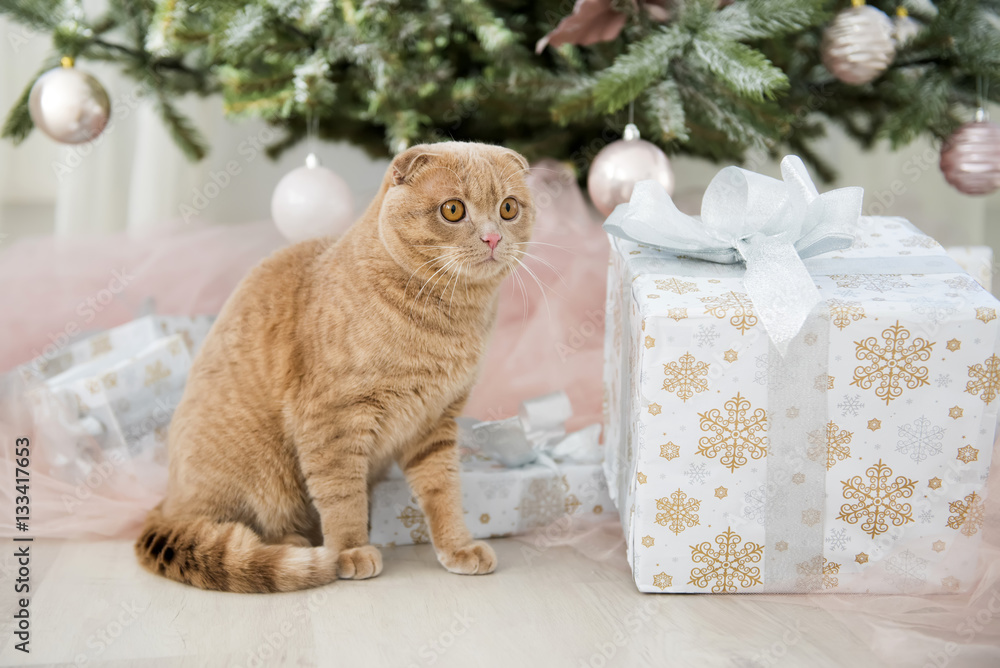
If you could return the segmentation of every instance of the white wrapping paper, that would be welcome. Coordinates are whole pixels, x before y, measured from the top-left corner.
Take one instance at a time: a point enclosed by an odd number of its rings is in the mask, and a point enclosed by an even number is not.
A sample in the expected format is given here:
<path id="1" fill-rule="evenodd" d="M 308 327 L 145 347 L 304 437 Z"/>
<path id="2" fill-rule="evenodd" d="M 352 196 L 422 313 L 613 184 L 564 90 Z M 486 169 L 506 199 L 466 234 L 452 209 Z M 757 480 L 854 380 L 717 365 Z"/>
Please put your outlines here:
<path id="1" fill-rule="evenodd" d="M 1000 304 L 947 258 L 938 244 L 902 219 L 864 218 L 853 248 L 805 260 L 822 301 L 788 350 L 807 362 L 789 369 L 768 338 L 743 287 L 741 268 L 679 258 L 664 251 L 613 237 L 608 292 L 606 375 L 606 473 L 625 529 L 629 559 L 637 586 L 644 592 L 956 592 L 971 583 L 985 508 L 984 493 L 1000 391 L 1000 357 L 996 357 Z M 805 426 L 798 422 L 809 415 L 817 424 Z"/>

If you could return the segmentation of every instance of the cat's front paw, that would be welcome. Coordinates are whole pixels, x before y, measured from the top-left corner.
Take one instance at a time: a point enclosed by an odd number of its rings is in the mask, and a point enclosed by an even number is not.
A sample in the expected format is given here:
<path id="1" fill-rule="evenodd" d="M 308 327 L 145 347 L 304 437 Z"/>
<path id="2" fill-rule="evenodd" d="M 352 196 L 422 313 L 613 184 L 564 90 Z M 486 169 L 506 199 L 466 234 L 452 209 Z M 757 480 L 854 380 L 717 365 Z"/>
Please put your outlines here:
<path id="1" fill-rule="evenodd" d="M 497 558 L 493 549 L 486 543 L 482 541 L 474 541 L 450 553 L 439 553 L 438 558 L 440 563 L 449 571 L 453 573 L 470 575 L 475 574 L 485 574 L 492 573 L 497 565 Z"/>
<path id="2" fill-rule="evenodd" d="M 338 558 L 338 577 L 342 579 L 365 579 L 377 576 L 381 573 L 383 567 L 381 554 L 379 550 L 371 545 L 366 545 L 341 551 Z"/>

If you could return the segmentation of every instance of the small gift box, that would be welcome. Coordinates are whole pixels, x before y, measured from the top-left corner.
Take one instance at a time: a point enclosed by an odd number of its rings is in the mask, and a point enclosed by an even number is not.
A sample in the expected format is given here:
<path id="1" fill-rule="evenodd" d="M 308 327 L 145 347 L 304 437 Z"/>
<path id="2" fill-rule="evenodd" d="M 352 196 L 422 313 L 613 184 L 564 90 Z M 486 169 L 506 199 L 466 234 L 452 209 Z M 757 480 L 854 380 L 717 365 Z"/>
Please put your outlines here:
<path id="1" fill-rule="evenodd" d="M 954 592 L 972 584 L 985 510 L 985 491 L 1000 393 L 997 301 L 945 254 L 939 244 L 900 218 L 859 218 L 861 193 L 855 188 L 818 195 L 797 157 L 782 162 L 784 183 L 735 168 L 724 169 L 707 190 L 700 220 L 680 213 L 663 191 L 650 182 L 639 183 L 630 203 L 619 207 L 606 224 L 612 243 L 606 337 L 606 474 L 625 530 L 629 560 L 638 589 L 645 592 Z"/>
<path id="2" fill-rule="evenodd" d="M 211 326 L 212 317 L 146 316 L 70 345 L 55 356 L 39 358 L 17 369 L 26 386 L 36 424 L 43 430 L 58 431 L 45 440 L 49 445 L 47 455 L 56 472 L 69 482 L 85 478 L 94 466 L 108 460 L 131 469 L 137 464 L 166 463 L 165 438 L 170 419 L 181 398 L 193 357 Z"/>
<path id="3" fill-rule="evenodd" d="M 601 464 L 602 450 L 599 445 L 600 425 L 595 424 L 568 435 L 562 426 L 572 413 L 566 393 L 558 393 L 523 402 L 519 416 L 501 421 L 481 422 L 460 418 L 461 482 L 466 523 L 475 538 L 491 538 L 517 534 L 548 525 L 563 518 L 574 523 L 587 522 L 612 509 Z M 430 542 L 430 538 L 424 516 L 401 472 L 395 467 L 387 478 L 373 488 L 370 517 L 370 539 L 373 544 L 387 546 Z"/>

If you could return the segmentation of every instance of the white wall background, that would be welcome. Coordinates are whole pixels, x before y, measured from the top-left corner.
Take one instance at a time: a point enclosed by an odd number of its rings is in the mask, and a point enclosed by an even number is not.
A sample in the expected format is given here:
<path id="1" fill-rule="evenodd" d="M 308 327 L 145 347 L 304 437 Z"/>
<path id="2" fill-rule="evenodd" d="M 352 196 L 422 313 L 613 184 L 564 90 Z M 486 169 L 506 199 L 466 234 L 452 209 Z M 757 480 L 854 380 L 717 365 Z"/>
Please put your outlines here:
<path id="1" fill-rule="evenodd" d="M 182 207 L 208 204 L 188 224 L 197 225 L 252 221 L 269 218 L 270 195 L 281 175 L 302 164 L 309 147 L 301 145 L 275 163 L 250 147 L 269 131 L 263 124 L 250 122 L 234 124 L 223 119 L 220 100 L 187 99 L 181 104 L 212 145 L 209 157 L 198 165 L 188 162 L 174 145 L 152 108 L 145 102 L 134 103 L 135 84 L 121 77 L 113 67 L 81 61 L 78 66 L 96 75 L 122 113 L 115 115 L 108 129 L 92 146 L 72 147 L 60 146 L 37 132 L 16 150 L 7 142 L 0 142 L 0 232 L 13 236 L 50 233 L 69 236 L 128 230 L 130 234 L 141 234 L 182 216 Z M 894 154 L 885 147 L 866 154 L 834 129 L 820 151 L 841 170 L 838 185 L 863 185 L 866 191 L 865 212 L 905 216 L 946 245 L 1000 244 L 1000 194 L 982 198 L 965 197 L 948 186 L 937 167 L 937 148 L 925 140 Z M 0 111 L 5 114 L 50 49 L 50 38 L 0 19 Z M 325 165 L 337 171 L 352 187 L 359 212 L 376 191 L 387 162 L 371 160 L 352 146 L 325 144 L 314 147 Z M 703 189 L 719 167 L 702 161 L 679 157 L 674 163 L 678 184 L 676 196 L 683 209 L 696 212 Z M 213 194 L 212 174 L 223 171 L 229 161 L 237 161 L 241 172 L 212 199 L 200 200 L 197 195 Z M 777 166 L 772 163 L 753 168 L 777 175 Z"/>

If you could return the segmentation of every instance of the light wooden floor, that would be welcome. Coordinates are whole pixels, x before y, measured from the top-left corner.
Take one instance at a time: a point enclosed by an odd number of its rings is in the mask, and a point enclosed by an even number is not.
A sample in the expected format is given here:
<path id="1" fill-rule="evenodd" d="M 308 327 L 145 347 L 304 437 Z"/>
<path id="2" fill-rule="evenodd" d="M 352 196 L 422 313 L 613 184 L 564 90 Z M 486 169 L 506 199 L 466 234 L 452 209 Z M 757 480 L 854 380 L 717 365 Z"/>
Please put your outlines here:
<path id="1" fill-rule="evenodd" d="M 449 574 L 438 565 L 429 546 L 401 547 L 384 551 L 385 571 L 377 579 L 361 582 L 342 581 L 317 590 L 287 594 L 247 595 L 206 592 L 151 576 L 138 568 L 129 542 L 35 542 L 32 547 L 31 655 L 13 651 L 11 549 L 3 547 L 0 568 L 5 570 L 0 598 L 0 665 L 205 666 L 595 666 L 880 666 L 872 652 L 824 611 L 751 597 L 641 595 L 634 589 L 623 559 L 619 567 L 595 562 L 564 546 L 538 550 L 516 539 L 493 540 L 501 566 L 493 576 L 469 577 Z"/>

